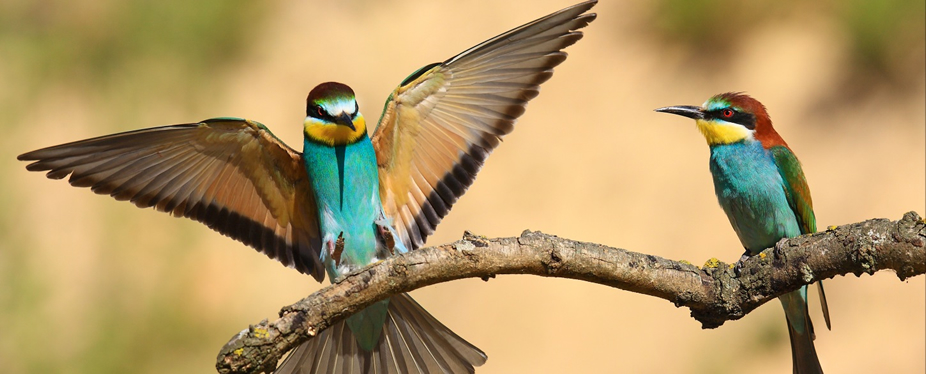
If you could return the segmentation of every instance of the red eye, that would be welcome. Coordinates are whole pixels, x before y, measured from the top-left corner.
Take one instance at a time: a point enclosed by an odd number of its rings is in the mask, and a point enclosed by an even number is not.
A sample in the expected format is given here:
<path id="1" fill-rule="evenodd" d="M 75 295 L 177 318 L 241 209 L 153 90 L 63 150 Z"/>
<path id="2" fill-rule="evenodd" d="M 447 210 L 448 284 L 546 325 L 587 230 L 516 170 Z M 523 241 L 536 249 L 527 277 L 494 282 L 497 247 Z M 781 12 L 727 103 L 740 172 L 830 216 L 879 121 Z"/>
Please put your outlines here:
<path id="1" fill-rule="evenodd" d="M 316 110 L 319 117 L 324 117 L 325 114 L 323 108 L 321 106 L 317 106 Z"/>
<path id="2" fill-rule="evenodd" d="M 728 108 L 729 109 L 724 109 L 721 111 L 721 115 L 725 118 L 730 118 L 734 115 L 734 111 L 733 110 Z"/>

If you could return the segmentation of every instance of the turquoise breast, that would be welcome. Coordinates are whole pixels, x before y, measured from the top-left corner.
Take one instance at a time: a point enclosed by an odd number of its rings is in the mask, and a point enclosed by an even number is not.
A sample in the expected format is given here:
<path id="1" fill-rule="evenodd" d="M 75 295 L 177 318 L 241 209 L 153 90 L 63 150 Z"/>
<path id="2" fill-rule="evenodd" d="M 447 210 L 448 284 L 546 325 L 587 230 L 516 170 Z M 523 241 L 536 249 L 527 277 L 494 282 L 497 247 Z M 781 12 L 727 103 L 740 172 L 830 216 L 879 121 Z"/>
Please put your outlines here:
<path id="1" fill-rule="evenodd" d="M 377 247 L 375 221 L 379 219 L 381 210 L 378 171 L 374 148 L 368 136 L 364 136 L 355 143 L 341 146 L 332 146 L 316 143 L 308 139 L 305 140 L 303 156 L 305 166 L 315 192 L 319 211 L 319 221 L 323 242 L 336 239 L 343 233 L 344 247 L 338 264 L 327 255 L 327 250 L 323 248 L 322 259 L 329 277 L 333 281 L 341 276 L 338 265 L 361 267 L 374 261 Z M 389 299 L 378 302 L 349 317 L 346 321 L 361 347 L 368 352 L 374 348 L 381 334 L 387 314 Z"/>
<path id="2" fill-rule="evenodd" d="M 376 230 L 374 222 L 380 218 L 381 206 L 379 195 L 379 181 L 375 152 L 368 136 L 364 135 L 360 140 L 352 144 L 340 146 L 331 146 L 306 140 L 303 156 L 308 175 L 315 191 L 319 212 L 319 222 L 323 240 L 336 240 L 343 232 L 344 248 L 340 259 L 341 265 L 363 266 L 373 261 L 376 250 Z M 323 253 L 323 257 L 329 277 L 335 279 L 340 276 L 334 266 L 334 262 Z"/>
<path id="3" fill-rule="evenodd" d="M 711 146 L 710 169 L 713 176 L 716 195 L 721 206 L 728 217 L 743 246 L 753 254 L 772 246 L 781 238 L 798 236 L 801 234 L 797 219 L 788 202 L 784 187 L 784 183 L 772 156 L 758 141 L 747 140 L 742 142 Z"/>

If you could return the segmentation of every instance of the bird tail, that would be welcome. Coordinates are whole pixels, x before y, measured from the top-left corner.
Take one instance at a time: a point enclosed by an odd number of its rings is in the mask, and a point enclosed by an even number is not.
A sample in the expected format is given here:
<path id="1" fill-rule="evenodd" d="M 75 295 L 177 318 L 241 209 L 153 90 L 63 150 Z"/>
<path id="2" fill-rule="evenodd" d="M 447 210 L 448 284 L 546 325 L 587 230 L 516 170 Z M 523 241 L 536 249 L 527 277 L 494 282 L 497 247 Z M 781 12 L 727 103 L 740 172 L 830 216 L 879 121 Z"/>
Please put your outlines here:
<path id="1" fill-rule="evenodd" d="M 816 353 L 813 341 L 814 337 L 812 331 L 806 331 L 802 333 L 797 332 L 789 321 L 788 328 L 792 352 L 793 370 L 793 374 L 823 374 L 822 368 Z"/>
<path id="2" fill-rule="evenodd" d="M 809 316 L 806 295 L 808 287 L 804 286 L 800 289 L 781 296 L 780 299 L 785 311 L 792 353 L 793 369 L 793 374 L 823 374 L 822 368 L 817 355 L 813 341 L 815 337 L 812 323 Z"/>
<path id="3" fill-rule="evenodd" d="M 434 318 L 406 293 L 390 298 L 386 321 L 381 336 L 372 351 L 362 349 L 344 319 L 297 347 L 276 370 L 276 374 L 340 373 L 474 373 L 474 367 L 484 364 L 487 358 L 483 352 L 457 335 Z"/>

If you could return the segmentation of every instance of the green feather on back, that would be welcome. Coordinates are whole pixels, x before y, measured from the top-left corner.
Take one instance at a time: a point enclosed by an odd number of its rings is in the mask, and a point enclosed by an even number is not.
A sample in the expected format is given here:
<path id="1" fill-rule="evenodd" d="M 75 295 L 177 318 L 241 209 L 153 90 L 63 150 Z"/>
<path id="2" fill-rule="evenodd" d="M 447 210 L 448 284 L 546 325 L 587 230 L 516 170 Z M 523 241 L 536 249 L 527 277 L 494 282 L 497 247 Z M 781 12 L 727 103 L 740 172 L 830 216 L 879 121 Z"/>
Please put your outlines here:
<path id="1" fill-rule="evenodd" d="M 773 156 L 775 163 L 784 182 L 784 188 L 788 202 L 798 221 L 802 234 L 808 234 L 816 232 L 816 222 L 812 204 L 812 200 L 807 182 L 798 159 L 788 147 L 781 145 L 769 148 Z M 822 311 L 827 328 L 831 330 L 831 321 L 822 281 L 817 282 Z"/>
<path id="2" fill-rule="evenodd" d="M 799 161 L 795 155 L 786 146 L 775 146 L 769 149 L 772 154 L 785 185 L 785 192 L 790 206 L 796 215 L 802 234 L 812 233 L 816 232 L 816 223 L 812 205 L 812 201 L 808 185 Z"/>

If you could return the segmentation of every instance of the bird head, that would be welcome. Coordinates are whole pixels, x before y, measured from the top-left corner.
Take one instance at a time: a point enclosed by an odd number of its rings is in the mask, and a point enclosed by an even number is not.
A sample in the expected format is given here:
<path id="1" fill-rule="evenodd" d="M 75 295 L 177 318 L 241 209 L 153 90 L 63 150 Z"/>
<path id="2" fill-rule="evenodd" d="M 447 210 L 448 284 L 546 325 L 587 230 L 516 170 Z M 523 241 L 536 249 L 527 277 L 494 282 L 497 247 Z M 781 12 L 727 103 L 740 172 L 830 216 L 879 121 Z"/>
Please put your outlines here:
<path id="1" fill-rule="evenodd" d="M 311 90 L 307 98 L 306 111 L 306 117 L 304 123 L 304 135 L 308 139 L 331 146 L 350 144 L 359 140 L 367 132 L 364 118 L 360 112 L 353 90 L 346 85 L 334 81 L 320 84 Z"/>
<path id="2" fill-rule="evenodd" d="M 655 111 L 675 114 L 694 119 L 698 128 L 710 146 L 735 143 L 750 140 L 760 140 L 766 148 L 783 141 L 773 128 L 765 106 L 755 99 L 742 93 L 724 93 L 713 96 L 701 106 L 673 106 L 656 109 Z"/>

